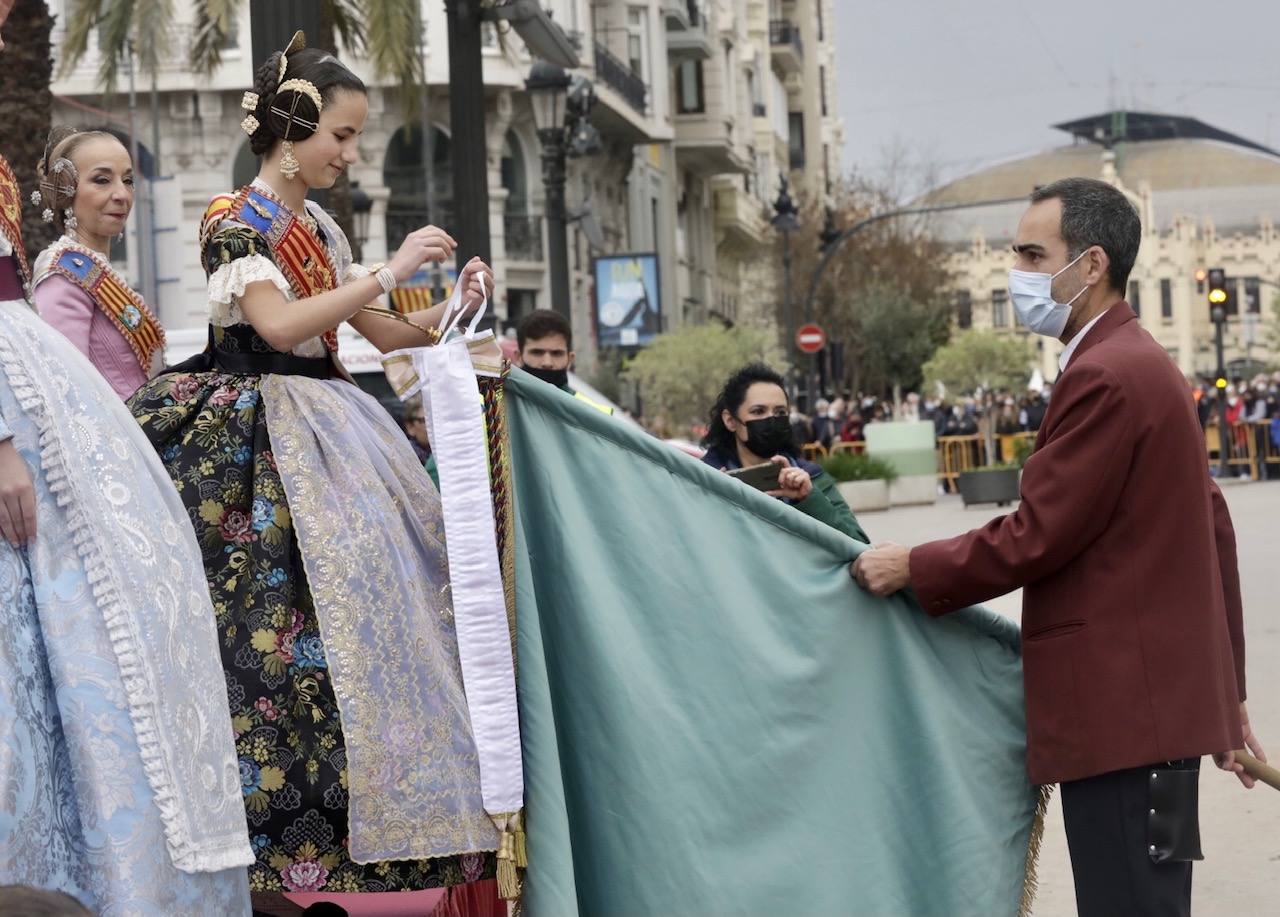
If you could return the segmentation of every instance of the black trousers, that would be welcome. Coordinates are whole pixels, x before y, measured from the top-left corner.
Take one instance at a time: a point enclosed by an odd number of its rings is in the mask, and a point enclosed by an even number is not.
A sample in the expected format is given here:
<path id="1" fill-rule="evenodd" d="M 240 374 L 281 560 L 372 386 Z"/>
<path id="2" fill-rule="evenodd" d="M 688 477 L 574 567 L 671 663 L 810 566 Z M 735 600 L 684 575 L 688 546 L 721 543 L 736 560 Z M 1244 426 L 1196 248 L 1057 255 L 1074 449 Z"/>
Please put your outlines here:
<path id="1" fill-rule="evenodd" d="M 1113 772 L 1061 785 L 1062 807 L 1080 917 L 1189 917 L 1191 911 L 1192 862 L 1152 862 L 1148 833 L 1150 766 Z M 1198 758 L 1176 763 L 1181 769 L 1198 769 Z"/>

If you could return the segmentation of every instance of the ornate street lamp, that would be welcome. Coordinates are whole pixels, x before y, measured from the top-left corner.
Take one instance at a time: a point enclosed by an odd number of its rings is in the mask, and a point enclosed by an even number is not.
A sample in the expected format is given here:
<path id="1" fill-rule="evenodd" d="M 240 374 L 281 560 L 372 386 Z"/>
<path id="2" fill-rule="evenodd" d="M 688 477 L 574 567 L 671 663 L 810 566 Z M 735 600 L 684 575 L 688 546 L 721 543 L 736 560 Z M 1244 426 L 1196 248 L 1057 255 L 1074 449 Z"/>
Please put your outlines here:
<path id="1" fill-rule="evenodd" d="M 567 103 L 572 79 L 562 68 L 542 60 L 534 63 L 526 83 L 532 104 L 537 134 L 542 145 L 543 182 L 546 192 L 547 243 L 551 284 L 551 307 L 571 320 L 566 201 L 566 159 L 568 151 L 569 134 L 566 125 Z"/>
<path id="2" fill-rule="evenodd" d="M 793 323 L 792 272 L 791 235 L 799 229 L 798 209 L 789 192 L 789 184 L 786 176 L 783 172 L 780 176 L 779 194 L 773 205 L 775 214 L 771 221 L 774 228 L 782 234 L 784 243 L 783 262 L 784 283 L 783 298 L 783 327 L 785 352 L 788 356 L 788 362 L 794 366 L 795 329 Z"/>

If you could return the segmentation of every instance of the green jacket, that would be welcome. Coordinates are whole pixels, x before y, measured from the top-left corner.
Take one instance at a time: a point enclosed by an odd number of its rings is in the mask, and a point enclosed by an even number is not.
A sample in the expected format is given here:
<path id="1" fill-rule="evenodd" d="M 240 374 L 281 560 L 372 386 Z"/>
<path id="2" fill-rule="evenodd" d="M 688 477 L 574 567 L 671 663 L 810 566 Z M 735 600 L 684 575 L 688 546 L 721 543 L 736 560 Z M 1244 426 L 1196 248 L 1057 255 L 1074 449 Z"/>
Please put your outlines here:
<path id="1" fill-rule="evenodd" d="M 860 542 L 870 545 L 870 540 L 858 522 L 854 514 L 840 493 L 835 479 L 826 471 L 812 475 L 813 490 L 809 496 L 795 505 L 797 509 Z"/>

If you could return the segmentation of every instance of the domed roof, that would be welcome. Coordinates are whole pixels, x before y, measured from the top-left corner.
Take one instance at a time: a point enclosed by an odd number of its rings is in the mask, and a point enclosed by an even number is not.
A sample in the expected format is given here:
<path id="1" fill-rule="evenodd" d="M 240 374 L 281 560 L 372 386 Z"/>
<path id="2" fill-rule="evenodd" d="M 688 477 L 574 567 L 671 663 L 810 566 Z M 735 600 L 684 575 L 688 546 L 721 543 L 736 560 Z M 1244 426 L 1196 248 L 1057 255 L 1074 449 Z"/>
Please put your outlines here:
<path id="1" fill-rule="evenodd" d="M 1101 135 L 1105 115 L 1057 126 L 1080 138 L 1073 144 L 993 164 L 926 194 L 929 203 L 953 203 L 1028 196 L 1039 185 L 1072 176 L 1102 177 L 1107 146 L 1091 140 L 1096 136 L 1114 152 L 1114 169 L 1122 186 L 1132 191 L 1150 188 L 1156 221 L 1163 230 L 1179 217 L 1213 221 L 1218 231 L 1255 227 L 1263 216 L 1280 220 L 1280 154 L 1192 119 L 1163 117 L 1158 123 L 1160 129 L 1128 132 L 1125 139 Z M 990 241 L 1011 238 L 1024 203 L 946 213 L 940 220 L 943 237 L 959 242 L 980 230 Z M 1136 113 L 1128 113 L 1131 125 Z"/>

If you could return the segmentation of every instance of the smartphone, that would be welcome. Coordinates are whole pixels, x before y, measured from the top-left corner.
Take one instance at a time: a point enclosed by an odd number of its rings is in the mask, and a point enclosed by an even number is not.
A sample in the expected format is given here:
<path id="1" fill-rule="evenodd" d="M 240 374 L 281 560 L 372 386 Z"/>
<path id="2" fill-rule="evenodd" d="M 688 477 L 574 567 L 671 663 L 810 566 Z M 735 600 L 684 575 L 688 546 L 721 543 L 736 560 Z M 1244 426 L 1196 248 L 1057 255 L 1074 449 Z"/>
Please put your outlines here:
<path id="1" fill-rule="evenodd" d="M 734 470 L 728 472 L 729 475 L 758 490 L 766 492 L 780 489 L 779 480 L 780 472 L 783 466 L 774 462 L 769 462 Z"/>

